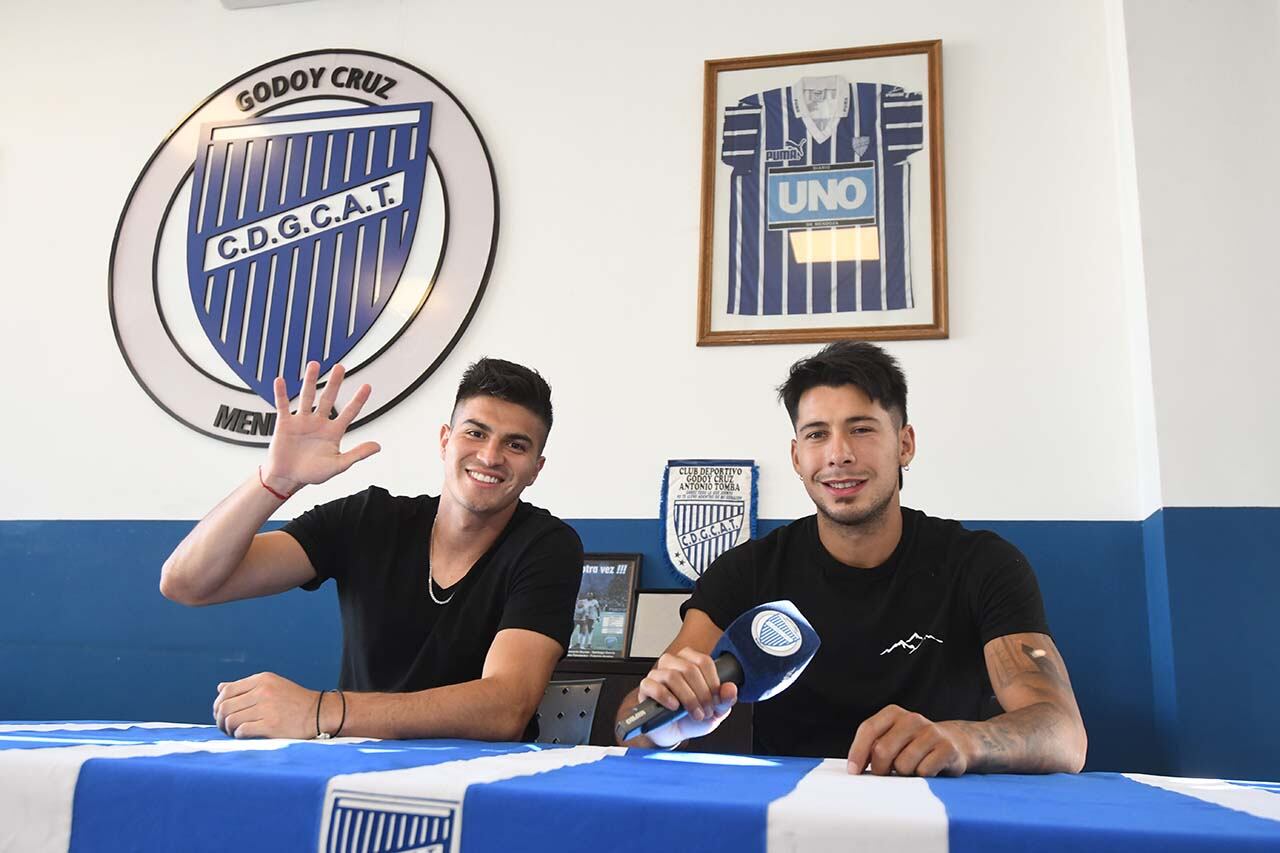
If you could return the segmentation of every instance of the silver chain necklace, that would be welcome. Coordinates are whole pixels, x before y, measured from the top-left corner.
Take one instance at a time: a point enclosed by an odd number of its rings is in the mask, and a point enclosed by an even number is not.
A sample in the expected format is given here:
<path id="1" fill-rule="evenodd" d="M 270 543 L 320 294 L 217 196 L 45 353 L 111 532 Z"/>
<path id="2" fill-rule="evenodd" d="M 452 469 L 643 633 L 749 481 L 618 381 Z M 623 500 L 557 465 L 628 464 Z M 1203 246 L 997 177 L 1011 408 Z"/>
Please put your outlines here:
<path id="1" fill-rule="evenodd" d="M 433 520 L 429 543 L 428 566 L 428 592 L 431 599 L 435 604 L 442 606 L 448 605 L 456 594 L 457 590 L 442 600 L 435 595 L 434 588 L 433 569 L 435 545 L 436 545 L 436 522 L 438 519 L 438 514 Z"/>

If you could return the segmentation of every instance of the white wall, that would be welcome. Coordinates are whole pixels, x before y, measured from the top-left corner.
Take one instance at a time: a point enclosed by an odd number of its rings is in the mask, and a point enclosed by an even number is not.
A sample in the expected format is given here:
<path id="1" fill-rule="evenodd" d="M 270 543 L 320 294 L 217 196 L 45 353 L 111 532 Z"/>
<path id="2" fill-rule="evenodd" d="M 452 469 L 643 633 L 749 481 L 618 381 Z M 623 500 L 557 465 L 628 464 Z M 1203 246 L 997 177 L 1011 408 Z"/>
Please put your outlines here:
<path id="1" fill-rule="evenodd" d="M 1121 285 L 1125 302 L 1132 411 L 1137 442 L 1134 448 L 1136 469 L 1135 481 L 1138 491 L 1138 518 L 1145 518 L 1163 506 L 1163 500 L 1152 370 L 1144 256 L 1141 235 L 1141 205 L 1134 137 L 1128 42 L 1123 0 L 1106 0 L 1104 6 L 1117 176 L 1117 223 L 1121 246 Z"/>
<path id="2" fill-rule="evenodd" d="M 1125 0 L 1133 101 L 1133 118 L 1142 213 L 1142 236 L 1164 503 L 1171 506 L 1280 506 L 1280 335 L 1280 273 L 1275 258 L 1280 214 L 1280 164 L 1272 150 L 1280 132 L 1280 106 L 1273 92 L 1280 77 L 1280 5 L 1274 0 L 1242 0 L 1228 4 Z"/>
<path id="3" fill-rule="evenodd" d="M 113 341 L 106 305 L 107 260 L 116 221 L 130 187 L 154 147 L 203 97 L 246 69 L 289 53 L 339 45 L 402 57 L 443 81 L 472 112 L 495 158 L 503 225 L 490 288 L 469 330 L 441 370 L 405 402 L 355 435 L 381 441 L 384 453 L 308 497 L 316 501 L 379 482 L 401 492 L 433 491 L 440 476 L 433 445 L 460 370 L 484 353 L 536 365 L 553 383 L 558 416 L 546 471 L 527 497 L 567 517 L 654 517 L 663 460 L 684 456 L 755 457 L 762 465 L 762 517 L 788 517 L 810 510 L 787 462 L 788 424 L 771 391 L 789 364 L 815 346 L 695 348 L 702 61 L 709 58 L 943 38 L 951 339 L 888 345 L 908 370 L 920 451 L 908 477 L 907 502 L 940 514 L 968 518 L 1129 519 L 1147 515 L 1140 418 L 1131 401 L 1143 373 L 1132 369 L 1132 301 L 1126 295 L 1124 172 L 1104 3 L 1038 4 L 999 2 L 811 3 L 804 18 L 770 0 L 726 2 L 428 4 L 374 0 L 321 0 L 270 9 L 227 12 L 214 0 L 115 3 L 8 0 L 0 40 L 0 248 L 6 261 L 0 355 L 8 368 L 3 407 L 0 518 L 193 518 L 254 467 L 260 453 L 198 436 L 160 411 L 133 381 Z M 1267 165 L 1266 140 L 1236 114 L 1231 141 L 1210 127 L 1185 129 L 1187 156 L 1238 153 L 1236 178 Z M 1232 408 L 1206 391 L 1199 416 L 1226 419 Z M 1228 97 L 1256 111 L 1267 90 L 1242 86 Z M 1263 237 L 1261 224 L 1243 234 L 1214 234 L 1236 248 Z M 1157 392 L 1169 383 L 1170 356 L 1158 363 Z M 1149 259 L 1148 272 L 1178 267 L 1177 258 Z M 1258 266 L 1231 264 L 1233 274 L 1256 279 Z M 1153 298 L 1152 317 L 1176 309 Z M 1265 221 L 1261 197 L 1246 202 Z"/>

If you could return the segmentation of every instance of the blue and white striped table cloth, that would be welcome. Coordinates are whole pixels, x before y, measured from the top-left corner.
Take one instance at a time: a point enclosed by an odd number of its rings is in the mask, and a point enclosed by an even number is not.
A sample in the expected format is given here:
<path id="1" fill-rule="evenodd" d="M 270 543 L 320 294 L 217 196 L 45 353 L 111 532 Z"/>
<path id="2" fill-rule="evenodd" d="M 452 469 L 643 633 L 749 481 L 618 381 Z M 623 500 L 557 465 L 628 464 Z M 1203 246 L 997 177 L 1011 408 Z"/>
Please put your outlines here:
<path id="1" fill-rule="evenodd" d="M 944 851 L 1099 850 L 1280 850 L 1280 785 L 1103 773 L 1074 776 L 978 776 L 935 780 L 847 776 L 843 760 L 771 759 L 587 747 L 566 748 L 461 741 L 231 740 L 212 727 L 156 723 L 15 723 L 0 725 L 0 851 L 239 850 L 403 853 L 407 851 L 646 851 L 683 849 L 749 851 L 895 850 L 907 853 Z"/>

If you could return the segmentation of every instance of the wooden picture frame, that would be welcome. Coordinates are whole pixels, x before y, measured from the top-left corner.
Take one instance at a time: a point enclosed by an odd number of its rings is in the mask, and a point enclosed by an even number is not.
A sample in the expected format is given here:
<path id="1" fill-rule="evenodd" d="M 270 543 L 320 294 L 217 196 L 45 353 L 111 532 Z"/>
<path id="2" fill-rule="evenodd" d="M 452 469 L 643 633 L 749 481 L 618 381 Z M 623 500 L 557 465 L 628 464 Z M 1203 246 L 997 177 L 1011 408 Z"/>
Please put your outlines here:
<path id="1" fill-rule="evenodd" d="M 948 337 L 941 40 L 712 60 L 705 62 L 698 345 L 827 342 L 840 339 L 893 340 Z"/>

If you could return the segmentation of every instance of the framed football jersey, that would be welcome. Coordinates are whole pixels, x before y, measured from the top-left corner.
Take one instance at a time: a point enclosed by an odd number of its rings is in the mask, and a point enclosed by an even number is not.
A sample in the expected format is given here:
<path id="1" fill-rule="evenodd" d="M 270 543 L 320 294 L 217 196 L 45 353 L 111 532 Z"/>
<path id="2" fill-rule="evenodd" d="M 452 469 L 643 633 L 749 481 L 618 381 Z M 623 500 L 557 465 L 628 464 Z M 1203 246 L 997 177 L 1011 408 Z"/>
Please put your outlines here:
<path id="1" fill-rule="evenodd" d="M 845 338 L 880 340 L 947 337 L 941 40 L 792 54 L 712 60 L 705 63 L 704 130 L 698 344 L 822 342 Z"/>

